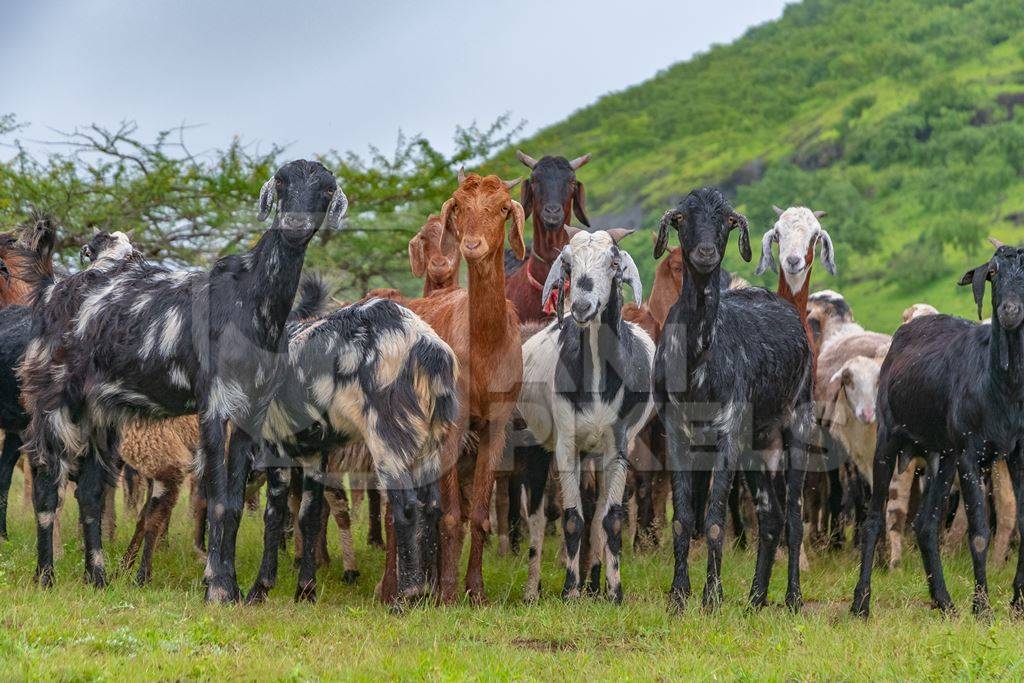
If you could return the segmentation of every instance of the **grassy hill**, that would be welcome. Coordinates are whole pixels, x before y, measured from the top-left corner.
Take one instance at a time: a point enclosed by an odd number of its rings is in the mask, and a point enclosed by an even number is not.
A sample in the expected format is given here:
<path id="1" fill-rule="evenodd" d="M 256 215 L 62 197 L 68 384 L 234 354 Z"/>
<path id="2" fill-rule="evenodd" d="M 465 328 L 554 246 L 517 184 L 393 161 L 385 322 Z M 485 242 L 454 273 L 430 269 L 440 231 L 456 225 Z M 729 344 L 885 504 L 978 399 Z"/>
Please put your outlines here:
<path id="1" fill-rule="evenodd" d="M 714 183 L 728 192 L 751 220 L 752 242 L 773 224 L 771 205 L 803 204 L 830 211 L 823 223 L 836 242 L 840 274 L 833 278 L 816 268 L 811 287 L 839 289 L 850 299 L 857 318 L 872 329 L 893 330 L 905 305 L 923 300 L 951 313 L 971 316 L 971 294 L 954 286 L 961 272 L 986 259 L 992 251 L 984 238 L 992 234 L 1005 241 L 1024 241 L 1024 5 L 1015 0 L 810 0 L 787 7 L 780 19 L 751 29 L 738 41 L 672 66 L 642 84 L 606 96 L 519 144 L 529 154 L 594 152 L 594 159 L 582 172 L 595 226 L 626 224 L 644 228 L 628 245 L 649 282 L 655 262 L 649 257 L 650 235 L 660 214 L 694 186 Z M 731 251 L 725 265 L 751 279 L 754 269 Z M 495 161 L 501 172 L 520 173 L 510 148 Z"/>

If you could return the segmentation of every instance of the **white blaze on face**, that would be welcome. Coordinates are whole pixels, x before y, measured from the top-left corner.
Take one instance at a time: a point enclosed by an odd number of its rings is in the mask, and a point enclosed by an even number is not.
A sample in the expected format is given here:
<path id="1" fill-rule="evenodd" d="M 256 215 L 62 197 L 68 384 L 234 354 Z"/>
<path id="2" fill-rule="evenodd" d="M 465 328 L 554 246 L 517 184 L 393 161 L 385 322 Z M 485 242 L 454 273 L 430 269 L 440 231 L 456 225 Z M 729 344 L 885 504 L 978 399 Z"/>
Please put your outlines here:
<path id="1" fill-rule="evenodd" d="M 803 287 L 810 264 L 807 256 L 816 239 L 818 232 L 821 228 L 820 223 L 811 210 L 805 207 L 791 207 L 781 215 L 775 225 L 779 246 L 779 266 L 791 290 L 796 293 Z"/>
<path id="2" fill-rule="evenodd" d="M 872 423 L 876 420 L 875 410 L 880 368 L 880 362 L 863 356 L 859 356 L 848 360 L 838 372 L 843 379 L 846 400 L 851 410 L 857 419 L 866 424 Z"/>

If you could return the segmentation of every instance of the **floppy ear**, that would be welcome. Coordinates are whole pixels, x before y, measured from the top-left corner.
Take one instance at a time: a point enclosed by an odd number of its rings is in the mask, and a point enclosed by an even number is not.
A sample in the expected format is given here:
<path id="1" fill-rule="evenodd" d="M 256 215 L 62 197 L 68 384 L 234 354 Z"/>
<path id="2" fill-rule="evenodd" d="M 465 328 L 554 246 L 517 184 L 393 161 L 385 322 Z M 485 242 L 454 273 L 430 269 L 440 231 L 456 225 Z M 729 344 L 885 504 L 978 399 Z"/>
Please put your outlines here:
<path id="1" fill-rule="evenodd" d="M 668 236 L 669 228 L 677 223 L 678 219 L 683 215 L 676 209 L 672 209 L 663 214 L 659 226 L 659 231 L 655 241 L 653 255 L 655 259 L 660 259 L 664 253 L 668 243 Z"/>
<path id="2" fill-rule="evenodd" d="M 563 259 L 572 259 L 572 247 L 565 245 L 562 250 L 551 264 L 551 268 L 548 272 L 548 279 L 544 281 L 544 289 L 541 293 L 541 305 L 547 305 L 548 300 L 551 296 L 551 290 L 556 287 L 561 288 L 562 284 L 562 278 L 564 271 L 563 267 L 564 263 Z"/>
<path id="3" fill-rule="evenodd" d="M 736 212 L 731 212 L 728 217 L 730 228 L 739 227 L 740 233 L 738 244 L 741 257 L 748 262 L 752 259 L 752 253 L 749 238 L 749 229 L 748 222 L 745 216 Z"/>
<path id="4" fill-rule="evenodd" d="M 989 262 L 967 271 L 962 277 L 958 283 L 961 287 L 971 283 L 974 299 L 977 305 L 979 319 L 982 319 L 982 312 L 985 288 L 985 282 L 990 279 L 991 272 Z"/>
<path id="5" fill-rule="evenodd" d="M 837 417 L 836 410 L 839 400 L 841 400 L 843 385 L 843 371 L 839 369 L 830 379 L 826 387 L 825 394 L 822 418 L 823 425 L 830 425 Z"/>
<path id="6" fill-rule="evenodd" d="M 532 188 L 530 178 L 526 178 L 523 182 L 521 188 L 521 204 L 524 210 L 524 220 L 528 218 L 531 214 L 533 201 L 532 196 Z"/>
<path id="7" fill-rule="evenodd" d="M 774 227 L 765 233 L 762 239 L 762 254 L 758 265 L 755 271 L 755 275 L 760 275 L 770 269 L 773 272 L 777 272 L 772 250 L 772 244 L 777 238 L 777 231 Z"/>
<path id="8" fill-rule="evenodd" d="M 439 219 L 442 225 L 442 240 L 444 231 L 450 231 L 458 238 L 458 232 L 451 223 L 452 212 L 455 206 L 455 202 L 454 198 L 449 198 L 442 206 Z"/>
<path id="9" fill-rule="evenodd" d="M 262 186 L 258 202 L 258 221 L 264 221 L 268 217 L 272 209 L 277 198 L 276 185 L 276 179 L 272 177 Z"/>
<path id="10" fill-rule="evenodd" d="M 620 250 L 619 254 L 620 260 L 620 270 L 622 282 L 629 285 L 633 292 L 634 301 L 637 306 L 641 306 L 643 299 L 642 282 L 636 264 L 627 252 Z"/>
<path id="11" fill-rule="evenodd" d="M 408 242 L 408 253 L 411 271 L 416 278 L 422 278 L 426 269 L 424 241 L 421 235 L 417 234 Z"/>
<path id="12" fill-rule="evenodd" d="M 836 271 L 834 248 L 831 238 L 824 229 L 820 229 L 818 233 L 818 239 L 820 247 L 820 257 L 827 272 L 834 276 Z"/>
<path id="13" fill-rule="evenodd" d="M 347 213 L 349 203 L 347 198 L 341 187 L 337 187 L 334 193 L 330 204 L 327 211 L 325 226 L 329 229 L 340 230 L 342 221 Z"/>
<path id="14" fill-rule="evenodd" d="M 573 211 L 579 221 L 588 228 L 590 224 L 585 208 L 585 193 L 584 186 L 582 182 L 577 181 L 573 194 Z"/>
<path id="15" fill-rule="evenodd" d="M 509 244 L 518 259 L 523 260 L 526 254 L 524 235 L 525 214 L 523 206 L 514 200 L 511 200 L 512 210 L 511 214 L 512 222 L 512 228 L 509 234 Z"/>

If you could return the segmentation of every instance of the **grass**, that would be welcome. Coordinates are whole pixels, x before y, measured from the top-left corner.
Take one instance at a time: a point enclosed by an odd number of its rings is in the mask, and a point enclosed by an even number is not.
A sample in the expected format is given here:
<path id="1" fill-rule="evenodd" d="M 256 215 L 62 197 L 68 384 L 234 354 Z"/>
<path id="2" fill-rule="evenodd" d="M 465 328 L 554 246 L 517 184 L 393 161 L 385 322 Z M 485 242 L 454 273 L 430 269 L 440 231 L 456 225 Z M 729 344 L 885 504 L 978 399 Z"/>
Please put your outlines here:
<path id="1" fill-rule="evenodd" d="M 58 586 L 44 593 L 30 583 L 35 556 L 31 515 L 22 507 L 17 478 L 11 505 L 12 539 L 0 547 L 0 679 L 309 679 L 313 678 L 548 679 L 655 679 L 704 678 L 752 679 L 1001 678 L 1019 680 L 1024 674 L 1024 629 L 1007 615 L 1012 566 L 994 569 L 990 576 L 995 617 L 991 622 L 976 621 L 969 613 L 970 563 L 965 551 L 946 558 L 947 579 L 956 602 L 967 614 L 947 619 L 930 610 L 919 559 L 912 547 L 903 566 L 892 572 L 876 571 L 874 613 L 866 623 L 846 613 L 858 566 L 851 552 L 812 556 L 812 569 L 803 577 L 805 611 L 797 616 L 776 605 L 755 613 L 743 605 L 753 568 L 753 554 L 738 550 L 727 551 L 724 576 L 726 605 L 712 616 L 691 605 L 681 616 L 667 612 L 665 594 L 671 575 L 670 551 L 637 558 L 627 548 L 624 560 L 625 603 L 619 608 L 598 599 L 564 605 L 553 590 L 561 584 L 555 540 L 548 541 L 543 581 L 547 594 L 536 606 L 523 605 L 519 597 L 526 573 L 525 558 L 499 558 L 491 547 L 484 560 L 490 607 L 417 608 L 399 617 L 391 614 L 373 600 L 373 585 L 382 567 L 382 553 L 364 546 L 362 526 L 357 551 L 362 575 L 354 587 L 341 584 L 340 552 L 332 525 L 332 564 L 321 571 L 319 604 L 295 605 L 291 598 L 296 576 L 289 562 L 283 563 L 279 585 L 266 606 L 205 607 L 202 600 L 201 567 L 190 548 L 183 504 L 176 511 L 168 545 L 157 552 L 154 583 L 140 590 L 124 575 L 100 592 L 81 583 L 81 551 L 73 533 L 76 511 L 65 509 L 65 555 L 58 565 Z M 251 582 L 258 564 L 262 525 L 257 517 L 246 516 L 240 535 L 239 566 L 243 582 Z M 131 532 L 124 513 L 110 559 L 120 556 Z M 775 604 L 783 600 L 785 565 L 777 565 L 770 597 Z M 704 549 L 696 550 L 691 562 L 697 590 L 703 583 Z"/>

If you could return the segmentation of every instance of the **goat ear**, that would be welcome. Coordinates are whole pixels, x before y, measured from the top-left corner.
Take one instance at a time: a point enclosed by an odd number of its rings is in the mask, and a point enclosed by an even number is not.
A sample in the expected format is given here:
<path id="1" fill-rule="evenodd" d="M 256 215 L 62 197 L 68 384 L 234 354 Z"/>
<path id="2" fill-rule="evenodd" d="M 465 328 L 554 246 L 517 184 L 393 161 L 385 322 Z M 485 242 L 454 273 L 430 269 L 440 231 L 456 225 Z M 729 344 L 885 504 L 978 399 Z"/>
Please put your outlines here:
<path id="1" fill-rule="evenodd" d="M 642 304 L 643 298 L 643 292 L 642 283 L 638 269 L 630 255 L 625 251 L 620 250 L 619 255 L 621 264 L 620 268 L 621 278 L 623 282 L 629 285 L 633 292 L 634 302 L 638 307 Z"/>
<path id="2" fill-rule="evenodd" d="M 740 233 L 738 243 L 740 254 L 744 261 L 751 262 L 752 254 L 749 238 L 749 227 L 748 222 L 745 216 L 736 212 L 731 212 L 728 217 L 730 228 L 740 228 Z"/>
<path id="3" fill-rule="evenodd" d="M 841 396 L 843 387 L 842 374 L 842 370 L 838 370 L 830 379 L 826 387 L 824 396 L 825 396 L 822 420 L 823 425 L 830 426 L 836 419 L 836 409 Z"/>
<path id="4" fill-rule="evenodd" d="M 755 271 L 755 275 L 760 275 L 770 269 L 773 273 L 777 271 L 773 255 L 772 248 L 772 244 L 777 238 L 777 232 L 774 227 L 766 232 L 762 239 L 762 254 L 758 265 Z"/>
<path id="5" fill-rule="evenodd" d="M 677 220 L 682 214 L 677 209 L 672 209 L 664 213 L 659 223 L 659 230 L 655 241 L 653 255 L 654 259 L 660 259 L 666 249 L 668 242 L 668 235 L 669 229 Z"/>
<path id="6" fill-rule="evenodd" d="M 511 215 L 512 221 L 512 228 L 509 234 L 509 243 L 514 253 L 519 260 L 523 260 L 526 254 L 526 250 L 524 236 L 525 214 L 523 206 L 512 199 L 511 203 L 512 207 Z"/>
<path id="7" fill-rule="evenodd" d="M 977 306 L 979 319 L 981 319 L 983 306 L 985 287 L 985 282 L 990 279 L 990 266 L 988 262 L 982 265 L 967 271 L 958 283 L 961 287 L 971 283 L 974 299 Z"/>
<path id="8" fill-rule="evenodd" d="M 442 240 L 444 231 L 450 231 L 458 238 L 458 232 L 451 223 L 452 213 L 455 207 L 455 202 L 454 198 L 449 198 L 442 206 L 439 219 L 442 225 Z"/>
<path id="9" fill-rule="evenodd" d="M 578 220 L 589 229 L 590 225 L 589 219 L 586 213 L 585 202 L 585 192 L 583 183 L 577 180 L 573 195 L 573 211 Z"/>
<path id="10" fill-rule="evenodd" d="M 820 247 L 820 257 L 827 272 L 832 275 L 836 275 L 836 268 L 834 248 L 832 241 L 828 233 L 824 229 L 820 229 L 818 233 L 818 239 Z"/>
<path id="11" fill-rule="evenodd" d="M 277 197 L 276 184 L 276 180 L 273 176 L 262 186 L 259 197 L 258 206 L 258 220 L 262 221 L 266 220 L 272 210 Z"/>
<path id="12" fill-rule="evenodd" d="M 564 276 L 563 263 L 566 258 L 571 259 L 572 250 L 570 245 L 566 245 L 557 257 L 553 261 L 543 287 L 541 301 L 542 306 L 546 306 L 550 296 L 553 287 L 560 284 Z M 561 305 L 561 301 L 559 301 L 556 307 L 560 314 Z"/>
<path id="13" fill-rule="evenodd" d="M 421 235 L 417 234 L 408 242 L 408 253 L 410 266 L 412 274 L 417 278 L 422 278 L 426 269 L 425 256 L 424 241 Z"/>
<path id="14" fill-rule="evenodd" d="M 325 222 L 325 226 L 330 230 L 340 230 L 342 221 L 347 214 L 349 203 L 347 197 L 341 187 L 337 187 L 328 208 Z"/>
<path id="15" fill-rule="evenodd" d="M 526 178 L 523 182 L 521 188 L 521 204 L 524 209 L 524 220 L 528 218 L 532 211 L 533 202 L 531 180 L 530 178 Z"/>

